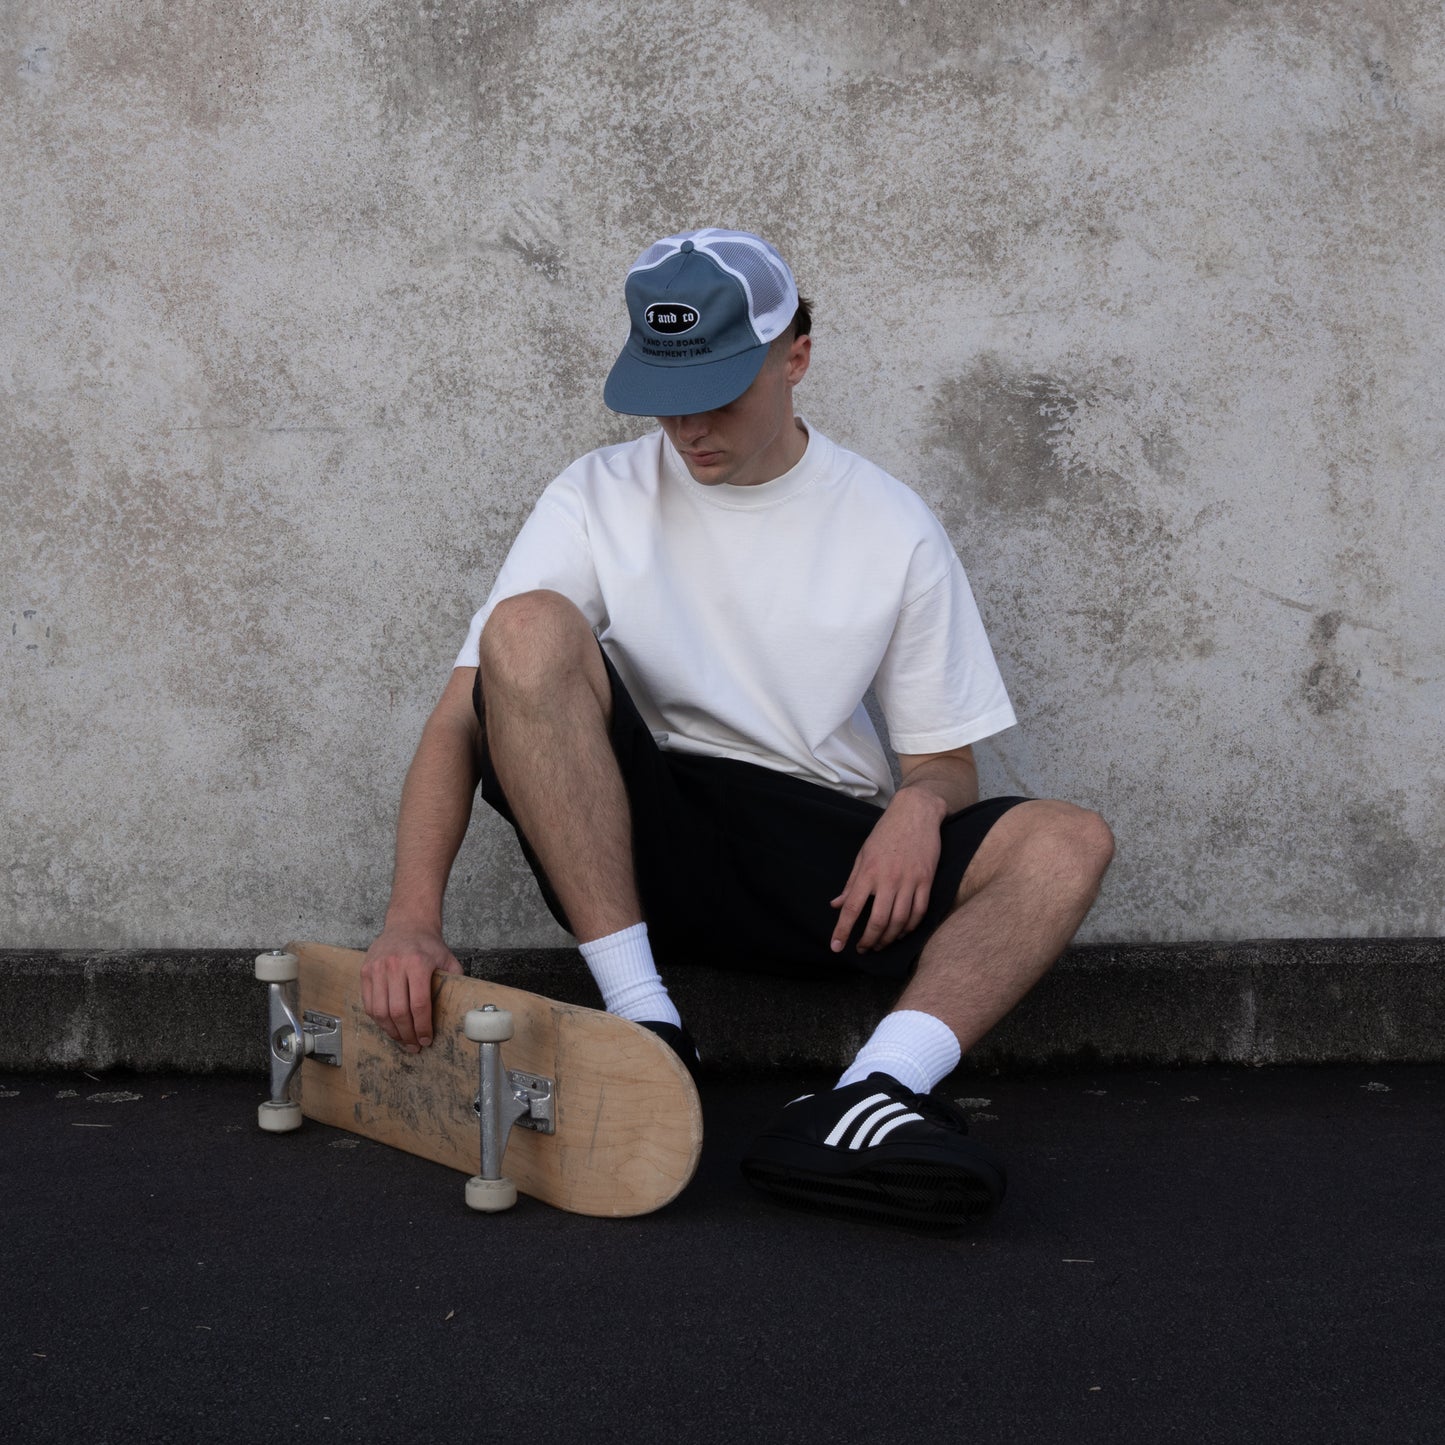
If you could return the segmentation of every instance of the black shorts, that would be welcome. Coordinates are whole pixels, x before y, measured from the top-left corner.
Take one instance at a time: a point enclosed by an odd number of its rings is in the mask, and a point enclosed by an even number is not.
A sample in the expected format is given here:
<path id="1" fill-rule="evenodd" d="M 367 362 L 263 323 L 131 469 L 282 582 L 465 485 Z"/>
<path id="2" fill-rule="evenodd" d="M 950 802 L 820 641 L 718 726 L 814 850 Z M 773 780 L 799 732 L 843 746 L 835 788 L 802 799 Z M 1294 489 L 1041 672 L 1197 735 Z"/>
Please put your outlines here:
<path id="1" fill-rule="evenodd" d="M 611 739 L 630 802 L 636 879 L 653 953 L 660 967 L 701 963 L 738 970 L 805 976 L 837 975 L 840 970 L 900 978 L 908 975 L 929 936 L 951 911 L 964 872 L 994 822 L 1024 797 L 991 798 L 947 817 L 942 824 L 942 854 L 922 924 L 882 951 L 860 954 L 855 946 L 869 916 L 865 908 L 844 951 L 834 954 L 830 946 L 838 911 L 829 906 L 846 885 L 854 860 L 882 811 L 875 804 L 751 763 L 660 750 L 605 652 L 613 703 Z M 572 932 L 555 892 L 512 814 L 486 748 L 485 715 L 479 673 L 473 700 L 482 727 L 482 795 L 512 825 L 554 919 Z"/>

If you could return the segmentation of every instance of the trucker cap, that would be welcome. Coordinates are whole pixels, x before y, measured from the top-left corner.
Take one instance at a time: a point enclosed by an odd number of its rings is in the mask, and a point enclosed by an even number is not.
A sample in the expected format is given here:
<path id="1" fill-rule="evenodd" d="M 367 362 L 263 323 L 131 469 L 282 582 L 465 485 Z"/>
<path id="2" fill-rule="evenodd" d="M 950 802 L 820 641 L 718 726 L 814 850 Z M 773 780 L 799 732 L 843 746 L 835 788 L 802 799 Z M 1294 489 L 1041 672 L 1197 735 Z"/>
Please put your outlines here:
<path id="1" fill-rule="evenodd" d="M 766 359 L 769 344 L 790 325 L 798 306 L 798 291 L 790 269 L 771 244 L 750 233 L 708 227 L 655 241 L 637 258 L 626 276 L 625 291 L 631 326 L 629 337 L 606 379 L 604 401 L 611 410 L 634 415 L 677 416 L 712 410 L 733 401 L 751 385 Z"/>

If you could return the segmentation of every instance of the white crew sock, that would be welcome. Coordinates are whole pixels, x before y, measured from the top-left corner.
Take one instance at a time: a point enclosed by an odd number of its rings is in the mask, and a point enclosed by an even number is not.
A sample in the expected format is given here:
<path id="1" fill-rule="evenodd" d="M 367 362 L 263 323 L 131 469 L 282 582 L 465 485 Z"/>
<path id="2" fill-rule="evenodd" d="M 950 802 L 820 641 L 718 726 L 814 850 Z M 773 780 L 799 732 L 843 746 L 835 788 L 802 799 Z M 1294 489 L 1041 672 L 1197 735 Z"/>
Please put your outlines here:
<path id="1" fill-rule="evenodd" d="M 891 1075 L 912 1092 L 926 1094 L 958 1066 L 962 1049 L 952 1030 L 937 1017 L 916 1010 L 900 1010 L 886 1015 L 835 1086 L 839 1088 L 864 1080 L 872 1072 L 879 1071 Z"/>
<path id="2" fill-rule="evenodd" d="M 579 948 L 602 995 L 604 1008 L 609 1012 L 636 1022 L 659 1022 L 680 1025 L 681 1019 L 656 968 L 644 922 L 605 937 L 581 944 Z"/>

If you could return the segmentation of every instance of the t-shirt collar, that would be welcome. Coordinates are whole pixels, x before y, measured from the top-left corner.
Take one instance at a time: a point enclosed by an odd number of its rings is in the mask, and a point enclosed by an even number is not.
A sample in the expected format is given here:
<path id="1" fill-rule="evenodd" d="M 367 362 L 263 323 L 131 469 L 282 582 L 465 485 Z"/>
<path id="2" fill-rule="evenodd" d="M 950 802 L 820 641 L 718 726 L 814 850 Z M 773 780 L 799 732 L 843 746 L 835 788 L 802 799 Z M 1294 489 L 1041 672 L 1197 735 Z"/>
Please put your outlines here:
<path id="1" fill-rule="evenodd" d="M 707 485 L 696 481 L 688 471 L 684 462 L 665 434 L 659 429 L 664 464 L 667 474 L 700 500 L 723 508 L 739 510 L 772 506 L 794 496 L 811 485 L 821 473 L 824 438 L 800 415 L 797 419 L 807 434 L 807 444 L 801 458 L 786 472 L 770 481 L 750 486 L 740 486 L 724 483 Z"/>

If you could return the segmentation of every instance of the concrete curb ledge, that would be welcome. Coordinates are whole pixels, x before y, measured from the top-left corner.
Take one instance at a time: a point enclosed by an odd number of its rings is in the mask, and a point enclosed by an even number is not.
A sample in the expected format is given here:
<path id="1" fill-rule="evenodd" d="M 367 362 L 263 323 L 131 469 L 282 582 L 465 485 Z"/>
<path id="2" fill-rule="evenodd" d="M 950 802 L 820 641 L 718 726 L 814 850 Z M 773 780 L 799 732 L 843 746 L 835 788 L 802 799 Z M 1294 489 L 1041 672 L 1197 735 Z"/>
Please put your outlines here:
<path id="1" fill-rule="evenodd" d="M 1445 1061 L 1445 940 L 1439 939 L 1263 940 L 1237 944 L 1097 945 L 1072 948 L 1020 1007 L 964 1059 L 964 1069 L 1058 1067 L 1090 1063 L 1158 1065 L 1217 1062 L 1269 1064 Z M 265 1072 L 265 990 L 252 976 L 253 951 L 0 952 L 0 1068 L 10 1071 L 119 1068 L 155 1072 Z M 713 1070 L 844 1066 L 892 1000 L 893 988 L 868 979 L 823 983 L 697 969 L 671 971 L 667 982 Z M 468 972 L 584 1005 L 596 1003 L 590 981 L 571 950 L 460 952 Z"/>

